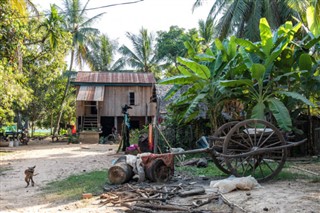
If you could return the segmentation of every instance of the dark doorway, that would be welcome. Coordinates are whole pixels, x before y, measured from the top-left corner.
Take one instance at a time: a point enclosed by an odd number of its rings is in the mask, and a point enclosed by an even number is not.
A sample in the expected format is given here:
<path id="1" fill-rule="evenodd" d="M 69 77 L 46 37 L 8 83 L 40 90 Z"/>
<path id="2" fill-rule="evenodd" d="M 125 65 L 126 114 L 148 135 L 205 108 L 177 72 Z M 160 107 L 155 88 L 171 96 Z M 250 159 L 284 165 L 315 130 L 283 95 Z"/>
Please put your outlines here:
<path id="1" fill-rule="evenodd" d="M 101 117 L 101 121 L 102 131 L 101 136 L 104 136 L 105 137 L 112 133 L 112 128 L 114 125 L 114 117 L 109 117 L 103 116 Z"/>
<path id="2" fill-rule="evenodd" d="M 91 110 L 90 111 L 92 115 L 96 115 L 97 114 L 97 110 L 96 101 L 92 101 L 90 102 Z"/>
<path id="3" fill-rule="evenodd" d="M 139 120 L 130 120 L 130 128 L 133 129 L 140 129 L 140 125 L 138 124 L 140 124 Z"/>

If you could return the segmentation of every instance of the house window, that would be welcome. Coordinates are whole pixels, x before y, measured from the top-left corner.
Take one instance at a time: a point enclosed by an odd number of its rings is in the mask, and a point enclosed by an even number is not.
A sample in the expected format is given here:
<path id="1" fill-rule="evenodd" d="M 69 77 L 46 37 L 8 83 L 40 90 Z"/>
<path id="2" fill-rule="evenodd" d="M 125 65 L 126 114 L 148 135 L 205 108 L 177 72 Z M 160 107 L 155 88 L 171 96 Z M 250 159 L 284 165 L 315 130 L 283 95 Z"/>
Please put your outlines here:
<path id="1" fill-rule="evenodd" d="M 133 92 L 129 92 L 129 104 L 131 105 L 135 105 L 135 93 Z"/>

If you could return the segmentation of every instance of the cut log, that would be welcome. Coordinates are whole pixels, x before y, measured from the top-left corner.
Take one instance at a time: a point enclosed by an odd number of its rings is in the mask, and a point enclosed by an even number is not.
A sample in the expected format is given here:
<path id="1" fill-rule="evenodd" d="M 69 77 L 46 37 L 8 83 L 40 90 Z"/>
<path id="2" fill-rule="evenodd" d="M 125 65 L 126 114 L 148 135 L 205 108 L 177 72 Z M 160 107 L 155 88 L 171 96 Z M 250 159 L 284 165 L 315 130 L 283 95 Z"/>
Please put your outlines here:
<path id="1" fill-rule="evenodd" d="M 108 174 L 108 178 L 110 183 L 113 184 L 120 184 L 128 182 L 133 176 L 134 174 L 131 166 L 123 162 L 118 162 L 120 163 L 117 163 L 109 169 Z"/>

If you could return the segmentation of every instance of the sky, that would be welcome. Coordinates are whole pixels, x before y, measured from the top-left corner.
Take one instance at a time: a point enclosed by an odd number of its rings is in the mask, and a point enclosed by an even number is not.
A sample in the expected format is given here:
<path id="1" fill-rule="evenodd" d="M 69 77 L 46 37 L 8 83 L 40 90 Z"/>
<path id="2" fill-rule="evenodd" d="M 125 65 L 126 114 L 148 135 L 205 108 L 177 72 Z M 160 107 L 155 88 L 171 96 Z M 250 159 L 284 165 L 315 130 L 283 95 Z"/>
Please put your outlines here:
<path id="1" fill-rule="evenodd" d="M 201 19 L 205 20 L 212 4 L 213 0 L 206 0 L 203 5 L 192 12 L 192 6 L 196 0 L 146 0 L 133 4 L 123 5 L 88 11 L 86 16 L 91 17 L 100 13 L 105 12 L 101 19 L 94 24 L 94 27 L 99 29 L 101 33 L 106 33 L 111 40 L 115 40 L 121 45 L 123 44 L 128 45 L 128 40 L 125 35 L 126 31 L 137 35 L 142 26 L 143 27 L 155 35 L 157 31 L 161 30 L 164 31 L 168 31 L 170 26 L 175 25 L 186 29 L 197 28 L 198 26 L 198 21 Z M 86 8 L 93 8 L 118 3 L 137 1 L 135 0 L 91 0 Z M 62 0 L 32 0 L 33 3 L 41 8 L 40 11 L 49 10 L 51 4 L 55 3 L 60 6 L 62 5 Z M 83 4 L 87 1 L 86 0 L 82 0 Z"/>

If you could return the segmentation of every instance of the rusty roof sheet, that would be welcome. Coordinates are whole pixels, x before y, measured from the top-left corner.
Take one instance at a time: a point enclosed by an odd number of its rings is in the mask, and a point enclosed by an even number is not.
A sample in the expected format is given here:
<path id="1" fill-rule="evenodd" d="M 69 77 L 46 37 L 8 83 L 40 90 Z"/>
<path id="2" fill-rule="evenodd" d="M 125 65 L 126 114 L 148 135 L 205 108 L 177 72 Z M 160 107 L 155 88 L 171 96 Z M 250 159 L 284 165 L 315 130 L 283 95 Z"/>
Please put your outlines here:
<path id="1" fill-rule="evenodd" d="M 103 101 L 104 97 L 104 86 L 80 86 L 79 90 L 76 101 Z"/>
<path id="2" fill-rule="evenodd" d="M 73 81 L 76 83 L 89 83 L 120 84 L 155 84 L 156 82 L 153 73 L 149 73 L 127 72 L 87 72 L 81 71 L 77 73 L 77 78 Z"/>

